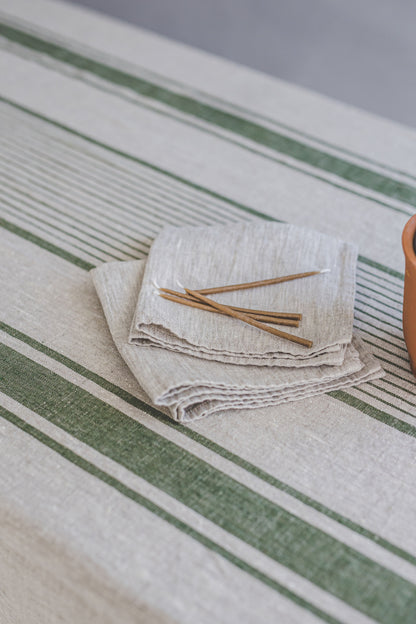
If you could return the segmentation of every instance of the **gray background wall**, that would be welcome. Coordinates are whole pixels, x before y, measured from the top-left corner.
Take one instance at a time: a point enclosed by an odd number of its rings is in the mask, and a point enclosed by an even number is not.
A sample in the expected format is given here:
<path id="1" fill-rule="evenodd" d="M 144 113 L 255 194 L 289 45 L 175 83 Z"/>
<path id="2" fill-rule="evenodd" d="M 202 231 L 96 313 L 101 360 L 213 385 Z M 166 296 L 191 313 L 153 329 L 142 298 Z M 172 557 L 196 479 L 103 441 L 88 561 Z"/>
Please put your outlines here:
<path id="1" fill-rule="evenodd" d="M 84 5 L 156 32 L 279 77 L 416 128 L 416 0 L 72 0 L 73 3 Z"/>

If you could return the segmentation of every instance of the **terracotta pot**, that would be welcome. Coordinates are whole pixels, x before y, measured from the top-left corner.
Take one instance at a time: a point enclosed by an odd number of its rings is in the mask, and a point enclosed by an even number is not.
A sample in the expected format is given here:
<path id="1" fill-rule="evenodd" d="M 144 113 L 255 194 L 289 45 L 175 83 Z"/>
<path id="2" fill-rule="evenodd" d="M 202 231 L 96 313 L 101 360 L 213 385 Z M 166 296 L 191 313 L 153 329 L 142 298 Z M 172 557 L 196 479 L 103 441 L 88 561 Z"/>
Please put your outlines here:
<path id="1" fill-rule="evenodd" d="M 407 223 L 404 228 L 402 236 L 402 244 L 405 257 L 405 275 L 404 290 L 403 313 L 403 328 L 406 345 L 409 354 L 412 371 L 416 377 L 416 253 L 415 249 L 416 223 L 416 214 Z"/>

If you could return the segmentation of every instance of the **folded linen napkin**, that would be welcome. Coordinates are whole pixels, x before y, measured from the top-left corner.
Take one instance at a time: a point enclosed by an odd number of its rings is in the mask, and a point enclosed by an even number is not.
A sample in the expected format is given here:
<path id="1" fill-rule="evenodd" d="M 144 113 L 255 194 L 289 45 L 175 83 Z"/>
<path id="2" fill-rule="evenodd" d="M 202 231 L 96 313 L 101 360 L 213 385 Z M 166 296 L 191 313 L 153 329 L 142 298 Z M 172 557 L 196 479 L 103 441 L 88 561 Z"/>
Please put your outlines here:
<path id="1" fill-rule="evenodd" d="M 93 282 L 102 305 L 112 337 L 121 355 L 142 387 L 155 405 L 167 407 L 172 418 L 177 421 L 185 422 L 230 409 L 241 409 L 271 406 L 358 384 L 382 376 L 383 371 L 358 337 L 354 336 L 352 345 L 347 345 L 344 363 L 339 367 L 324 365 L 305 368 L 275 368 L 250 365 L 237 365 L 196 358 L 166 349 L 156 349 L 145 345 L 139 346 L 128 343 L 129 329 L 145 271 L 145 261 L 115 262 L 102 265 L 92 271 Z"/>
<path id="2" fill-rule="evenodd" d="M 287 224 L 271 223 L 258 220 L 224 226 L 165 228 L 153 243 L 148 259 L 129 337 L 131 344 L 151 345 L 202 358 L 230 363 L 264 366 L 285 366 L 340 365 L 344 360 L 347 344 L 351 343 L 355 286 L 355 271 L 357 250 L 355 246 L 317 232 Z M 301 325 L 298 329 L 290 328 L 290 333 L 313 340 L 311 349 L 274 336 L 230 318 L 183 306 L 157 296 L 154 284 L 178 291 L 178 281 L 192 290 L 258 280 L 327 268 L 332 272 L 269 286 L 212 295 L 217 301 L 234 306 L 279 311 L 304 313 Z"/>

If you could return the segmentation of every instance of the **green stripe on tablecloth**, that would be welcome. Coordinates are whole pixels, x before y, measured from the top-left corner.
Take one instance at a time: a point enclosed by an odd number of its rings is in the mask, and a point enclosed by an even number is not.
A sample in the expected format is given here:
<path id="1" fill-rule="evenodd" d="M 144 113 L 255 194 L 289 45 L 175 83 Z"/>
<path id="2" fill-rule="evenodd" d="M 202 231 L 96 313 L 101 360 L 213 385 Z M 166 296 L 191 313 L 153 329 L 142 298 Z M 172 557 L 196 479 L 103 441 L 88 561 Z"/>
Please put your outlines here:
<path id="1" fill-rule="evenodd" d="M 202 187 L 193 184 L 188 181 L 134 157 L 123 153 L 73 130 L 61 124 L 57 123 L 12 102 L 2 99 L 7 102 L 19 110 L 21 110 L 35 118 L 43 121 L 70 133 L 93 144 L 103 148 L 110 152 L 126 158 L 141 165 L 158 174 L 161 174 L 168 179 L 172 179 L 187 187 L 207 195 L 215 200 L 219 200 L 228 204 L 249 214 L 254 214 L 259 217 L 266 218 L 275 221 L 277 220 L 263 214 L 258 211 L 254 211 L 244 205 L 231 201 L 227 202 L 227 198 Z M 361 263 L 365 263 L 370 269 L 380 270 L 390 275 L 395 278 L 403 278 L 402 274 L 360 255 L 359 259 Z M 396 427 L 396 419 L 390 417 L 383 412 L 377 410 L 377 415 L 379 420 L 390 426 Z M 410 435 L 414 435 L 412 427 L 401 424 L 401 428 Z M 372 406 L 367 406 L 366 414 L 372 415 L 375 408 L 368 409 Z M 359 408 L 363 403 L 356 402 L 355 406 Z M 342 400 L 343 395 L 338 394 L 336 398 Z M 42 243 L 38 236 L 37 244 Z M 373 275 L 373 273 L 367 271 L 368 275 Z M 360 270 L 365 271 L 362 266 Z"/>
<path id="2" fill-rule="evenodd" d="M 47 123 L 86 141 L 93 145 L 104 149 L 109 152 L 133 162 L 137 163 L 153 171 L 168 177 L 173 180 L 216 199 L 224 202 L 249 214 L 271 221 L 275 221 L 274 218 L 259 211 L 242 204 L 200 185 L 196 184 L 162 168 L 111 146 L 86 135 L 70 127 L 49 118 L 5 97 L 0 96 L 0 102 L 4 102 L 17 109 L 30 115 L 31 116 Z"/>
<path id="3" fill-rule="evenodd" d="M 361 401 L 354 401 L 354 406 L 372 417 L 376 417 L 375 414 L 377 414 L 377 419 L 387 425 L 398 429 L 402 432 L 412 436 L 416 434 L 413 426 L 402 422 L 373 406 L 368 405 Z M 374 346 L 408 363 L 408 359 L 406 355 L 403 356 L 391 353 L 391 350 L 379 345 L 373 341 L 364 340 Z M 380 337 L 376 336 L 363 327 L 360 327 L 361 331 L 370 336 L 372 336 L 385 343 L 390 344 L 399 349 L 402 347 L 394 345 L 384 337 Z M 383 397 L 376 396 L 370 393 L 365 393 L 373 398 L 380 401 L 389 407 L 395 407 Z M 331 394 L 334 398 L 345 402 L 345 390 L 341 393 Z M 382 333 L 389 335 L 394 335 L 382 328 L 376 328 Z M 37 244 L 48 249 L 48 244 L 41 244 L 41 239 L 37 238 Z M 413 417 L 414 415 L 407 411 L 401 408 L 396 408 L 400 411 Z M 408 372 L 407 368 L 400 367 L 392 361 L 392 365 L 399 368 L 404 371 Z M 366 320 L 364 324 L 374 326 Z M 365 410 L 360 409 L 363 405 L 367 405 Z M 368 315 L 368 313 L 359 310 L 359 312 Z M 404 355 L 407 352 L 402 348 Z M 23 230 L 24 234 L 30 234 Z M 12 232 L 14 227 L 10 227 Z M 377 356 L 382 360 L 384 358 Z M 389 374 L 395 374 L 389 371 Z M 402 390 L 407 391 L 404 387 Z M 369 315 L 375 318 L 374 315 Z"/>
<path id="4" fill-rule="evenodd" d="M 110 146 L 60 123 L 4 97 L 0 96 L 0 101 L 4 102 L 19 110 L 82 139 L 85 140 L 95 146 L 100 147 L 121 157 L 141 165 L 170 178 L 200 192 L 226 203 L 247 213 L 270 221 L 279 222 L 279 220 L 257 210 L 235 201 L 200 185 L 199 185 L 148 162 L 117 149 Z M 360 254 L 359 261 L 370 266 L 400 279 L 404 281 L 404 274 L 397 271 L 361 255 Z"/>
<path id="5" fill-rule="evenodd" d="M 45 240 L 29 231 L 22 228 L 5 219 L 0 216 L 0 227 L 1 227 L 17 235 L 58 256 L 87 271 L 91 270 L 95 265 L 85 261 L 71 253 L 66 251 L 59 247 Z"/>
<path id="6" fill-rule="evenodd" d="M 387 550 L 416 566 L 416 557 L 393 544 L 376 534 L 327 507 L 271 475 L 260 468 L 189 428 L 173 421 L 163 413 L 123 389 L 63 355 L 16 329 L 0 321 L 0 329 L 40 352 L 60 363 L 130 404 L 186 436 L 266 482 L 342 525 L 372 541 Z"/>
<path id="7" fill-rule="evenodd" d="M 224 109 L 228 108 L 235 112 L 239 112 L 246 116 L 259 120 L 265 123 L 295 134 L 309 141 L 359 160 L 377 168 L 381 168 L 394 174 L 407 177 L 416 181 L 416 177 L 408 172 L 380 162 L 341 146 L 330 142 L 268 116 L 246 108 L 233 102 L 223 99 L 179 81 L 154 72 L 135 64 L 135 68 L 139 73 L 144 71 L 147 76 L 151 76 L 154 82 L 180 88 L 181 92 L 185 91 L 199 101 L 214 102 Z M 23 27 L 27 33 L 38 35 L 43 39 L 46 35 L 50 41 L 60 43 L 56 32 L 49 30 L 42 26 L 42 31 L 35 29 L 35 25 L 19 18 L 17 22 L 15 17 L 2 13 L 6 22 L 13 26 Z M 96 49 L 89 49 L 86 45 L 81 45 L 97 60 L 102 60 L 107 63 L 109 56 Z M 65 34 L 65 44 L 80 48 L 80 42 L 74 39 L 70 40 Z M 117 63 L 127 67 L 130 63 L 126 63 L 123 59 L 117 58 Z M 112 55 L 110 62 L 115 59 Z M 9 22 L 11 17 L 14 22 Z M 60 40 L 64 41 L 61 35 Z"/>
<path id="8" fill-rule="evenodd" d="M 65 177 L 51 167 L 47 172 L 40 167 L 38 158 L 28 166 L 20 161 L 12 160 L 6 151 L 3 161 L 7 161 L 8 167 L 2 175 L 4 188 L 15 195 L 20 193 L 31 201 L 36 201 L 47 210 L 61 214 L 68 218 L 73 215 L 74 207 L 84 219 L 78 221 L 87 228 L 92 227 L 85 219 L 93 220 L 95 230 L 125 245 L 132 247 L 132 243 L 114 236 L 112 227 L 103 232 L 97 225 L 108 226 L 108 221 L 119 226 L 115 232 L 138 244 L 144 245 L 137 238 L 123 231 L 136 224 L 141 227 L 141 232 L 151 225 L 153 236 L 161 229 L 162 219 L 158 213 L 161 206 L 160 197 L 155 197 L 140 188 L 136 189 L 136 196 L 134 201 L 124 193 L 124 185 L 120 182 L 117 196 L 114 188 L 108 186 L 103 178 L 102 186 L 107 195 L 95 193 L 95 187 L 88 186 L 85 182 L 89 172 L 85 172 L 81 182 L 69 173 Z M 167 203 L 163 197 L 163 223 L 175 225 L 179 222 L 190 225 L 195 224 L 195 206 L 191 209 L 183 202 Z M 120 221 L 113 213 L 122 212 L 125 221 Z M 212 221 L 201 215 L 201 220 L 207 224 Z M 48 201 L 39 199 L 40 192 Z M 126 226 L 126 216 L 131 222 Z M 145 224 L 141 223 L 140 218 L 145 218 Z M 32 194 L 35 187 L 37 194 Z M 50 187 L 56 183 L 55 189 Z M 102 211 L 104 206 L 108 212 Z M 105 177 L 105 171 L 101 174 Z M 72 197 L 68 194 L 72 191 Z M 58 208 L 52 202 L 58 204 Z"/>
<path id="9" fill-rule="evenodd" d="M 0 389 L 12 398 L 147 481 L 276 561 L 381 623 L 413 623 L 416 610 L 416 586 L 263 497 L 202 460 L 70 382 L 5 345 L 0 345 L 1 374 Z"/>
<path id="10" fill-rule="evenodd" d="M 111 216 L 93 208 L 96 201 L 109 207 L 111 212 L 120 211 L 121 206 L 124 214 L 137 218 L 145 208 L 147 220 L 160 228 L 160 219 L 149 211 L 158 209 L 162 198 L 166 221 L 172 221 L 172 217 L 180 213 L 183 220 L 191 224 L 195 209 L 195 204 L 188 198 L 184 197 L 179 201 L 159 186 L 156 180 L 151 178 L 146 180 L 146 185 L 135 175 L 136 187 L 128 189 L 123 179 L 111 180 L 106 179 L 103 186 L 103 176 L 108 175 L 109 167 L 103 167 L 100 172 L 101 180 L 97 180 L 98 174 L 93 175 L 90 168 L 74 170 L 70 163 L 60 163 L 54 145 L 53 155 L 42 153 L 27 146 L 24 147 L 24 156 L 5 149 L 5 142 L 3 139 L 2 148 L 5 159 L 14 169 L 8 170 L 7 174 L 11 179 L 20 181 L 20 171 L 25 172 L 25 180 L 36 181 L 48 193 L 52 192 L 49 186 L 40 182 L 48 182 L 53 175 L 53 182 L 57 182 L 55 191 L 66 202 L 72 204 L 76 201 L 77 206 L 94 213 L 107 221 Z M 78 199 L 84 193 L 95 200 L 86 205 Z M 125 229 L 126 225 L 125 221 L 120 221 L 111 213 L 112 221 Z M 211 212 L 220 214 L 222 209 L 210 204 Z M 70 201 L 65 191 L 72 190 L 72 197 Z M 125 234 L 129 238 L 135 240 L 133 236 Z M 80 156 L 80 164 L 85 165 Z M 200 203 L 206 209 L 208 205 Z M 140 196 L 140 204 L 136 201 Z M 51 149 L 48 144 L 46 150 Z M 44 167 L 42 160 L 46 163 Z"/>
<path id="11" fill-rule="evenodd" d="M 202 192 L 215 200 L 219 200 L 226 203 L 234 208 L 240 209 L 250 214 L 276 221 L 276 220 L 257 211 L 253 211 L 249 208 L 241 204 L 231 201 L 227 203 L 227 198 L 212 192 L 202 187 L 190 183 L 186 180 L 147 163 L 141 160 L 113 149 L 109 146 L 100 143 L 62 125 L 46 118 L 23 107 L 16 105 L 12 102 L 7 102 L 19 110 L 21 110 L 35 118 L 43 121 L 88 141 L 93 144 L 124 157 L 145 167 L 149 170 L 162 175 L 198 192 Z M 370 272 L 372 268 L 390 275 L 395 278 L 403 278 L 403 275 L 378 263 L 364 257 L 360 256 L 361 267 L 360 270 L 374 277 L 374 274 Z M 390 426 L 396 427 L 396 419 L 390 417 L 380 410 L 376 412 L 379 420 Z M 414 435 L 412 427 L 401 424 L 400 426 L 403 431 L 410 435 Z M 375 408 L 367 406 L 367 414 L 372 415 Z M 362 266 L 362 262 L 368 265 L 370 271 L 365 271 Z M 355 406 L 359 408 L 366 403 L 356 401 Z M 343 401 L 344 394 L 338 394 L 336 398 Z M 37 243 L 41 242 L 38 236 Z M 87 254 L 92 255 L 90 250 Z M 386 330 L 381 330 L 384 334 Z"/>
<path id="12" fill-rule="evenodd" d="M 99 251 L 103 251 L 116 259 L 120 258 L 104 249 L 96 246 L 75 234 L 69 232 L 61 227 L 65 225 L 71 229 L 97 241 L 106 247 L 119 251 L 123 250 L 123 254 L 133 259 L 137 259 L 137 253 L 143 253 L 144 249 L 139 249 L 126 242 L 116 238 L 112 237 L 113 242 L 108 241 L 92 232 L 98 232 L 109 238 L 106 232 L 85 222 L 77 215 L 75 219 L 71 219 L 71 215 L 48 203 L 36 198 L 36 202 L 40 207 L 44 207 L 51 212 L 71 220 L 69 224 L 62 220 L 58 221 L 60 225 L 59 227 L 50 220 L 51 215 L 46 211 L 41 208 L 33 214 L 21 207 L 17 207 L 13 204 L 14 196 L 6 192 L 4 188 L 9 188 L 8 185 L 3 185 L 1 200 L 10 207 L 15 208 L 19 213 L 28 216 L 34 220 L 52 227 L 60 231 L 77 240 L 87 244 L 92 248 Z M 28 200 L 32 199 L 31 195 L 21 189 L 17 189 L 20 194 Z M 136 252 L 135 255 L 121 249 L 126 246 Z M 39 213 L 45 217 L 49 217 L 49 220 L 41 217 Z M 149 245 L 146 250 L 148 253 Z M 7 200 L 3 199 L 7 196 Z"/>
<path id="13" fill-rule="evenodd" d="M 405 414 L 409 415 L 414 417 L 414 414 L 400 407 L 396 404 L 394 404 L 375 395 L 361 387 L 358 386 L 356 389 L 356 392 L 365 394 L 372 398 L 382 402 L 386 405 Z M 404 401 L 401 397 L 394 394 L 385 390 L 381 389 L 374 385 L 374 387 L 393 396 L 400 401 Z M 412 403 L 408 402 L 414 407 L 414 401 Z"/>
<path id="14" fill-rule="evenodd" d="M 100 190 L 102 195 L 103 174 L 108 184 L 106 188 L 118 194 L 122 190 L 124 194 L 124 202 L 128 197 L 130 206 L 133 199 L 137 203 L 137 193 L 142 194 L 156 202 L 162 198 L 165 203 L 165 210 L 168 204 L 174 209 L 186 210 L 188 214 L 192 214 L 195 207 L 207 209 L 207 203 L 214 214 L 222 214 L 225 205 L 229 210 L 229 205 L 212 199 L 205 195 L 202 202 L 199 192 L 192 191 L 188 187 L 181 193 L 180 184 L 145 167 L 135 167 L 135 171 L 123 167 L 102 158 L 98 158 L 88 152 L 76 151 L 75 146 L 66 144 L 57 136 L 45 135 L 40 133 L 40 128 L 36 126 L 23 126 L 26 133 L 23 139 L 14 132 L 12 142 L 13 148 L 21 149 L 26 159 L 30 159 L 31 163 L 36 160 L 37 168 L 42 169 L 40 163 L 45 162 L 49 171 L 58 169 L 62 180 L 62 171 L 77 180 L 77 188 Z M 6 117 L 5 121 L 9 123 L 15 119 Z M 8 140 L 3 137 L 3 149 Z M 128 214 L 135 214 L 130 209 Z M 19 121 L 23 120 L 21 115 Z"/>
<path id="15" fill-rule="evenodd" d="M 416 428 L 413 426 L 371 405 L 356 397 L 349 394 L 343 390 L 337 390 L 327 393 L 332 397 L 342 401 L 347 404 L 359 410 L 365 414 L 390 426 L 403 433 L 416 437 Z M 376 399 L 378 397 L 372 397 Z"/>
<path id="16" fill-rule="evenodd" d="M 0 23 L 0 35 L 29 49 L 34 50 L 76 68 L 93 74 L 111 83 L 131 90 L 147 98 L 155 100 L 181 112 L 231 132 L 272 150 L 318 169 L 337 176 L 347 181 L 394 199 L 416 206 L 416 188 L 412 186 L 335 156 L 231 113 L 219 109 L 146 80 L 92 59 L 17 28 Z M 391 205 L 390 208 L 401 210 Z M 332 184 L 328 179 L 323 181 Z M 247 147 L 240 143 L 241 148 Z M 263 152 L 261 156 L 268 157 Z"/>
<path id="17" fill-rule="evenodd" d="M 138 504 L 225 559 L 229 562 L 287 598 L 299 606 L 312 613 L 330 624 L 341 624 L 340 621 L 326 613 L 276 581 L 247 563 L 215 542 L 154 503 L 150 500 L 127 486 L 114 477 L 83 458 L 41 431 L 26 422 L 11 412 L 0 406 L 0 416 L 60 455 L 68 461 L 110 486 L 126 497 Z"/>

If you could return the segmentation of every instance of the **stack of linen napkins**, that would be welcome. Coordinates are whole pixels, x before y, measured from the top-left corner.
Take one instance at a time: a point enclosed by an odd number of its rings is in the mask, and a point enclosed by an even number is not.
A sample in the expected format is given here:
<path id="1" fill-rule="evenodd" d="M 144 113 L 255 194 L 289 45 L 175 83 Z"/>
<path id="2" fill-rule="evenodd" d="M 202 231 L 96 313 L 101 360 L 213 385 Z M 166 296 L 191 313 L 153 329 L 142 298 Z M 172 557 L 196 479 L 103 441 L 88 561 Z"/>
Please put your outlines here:
<path id="1" fill-rule="evenodd" d="M 183 422 L 230 410 L 271 406 L 359 384 L 384 375 L 381 367 L 353 330 L 353 316 L 357 251 L 355 246 L 317 232 L 289 225 L 259 221 L 221 226 L 165 228 L 154 242 L 147 260 L 103 264 L 91 273 L 111 333 L 117 348 L 141 386 L 155 405 L 167 407 L 174 420 Z M 207 288 L 249 282 L 322 269 L 330 271 L 308 277 L 277 284 L 211 295 L 212 299 L 228 306 L 303 314 L 300 326 L 280 329 L 313 341 L 310 348 L 270 334 L 234 318 L 180 304 L 160 297 L 158 287 L 181 291 L 179 284 L 196 291 Z"/>

